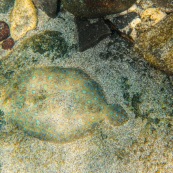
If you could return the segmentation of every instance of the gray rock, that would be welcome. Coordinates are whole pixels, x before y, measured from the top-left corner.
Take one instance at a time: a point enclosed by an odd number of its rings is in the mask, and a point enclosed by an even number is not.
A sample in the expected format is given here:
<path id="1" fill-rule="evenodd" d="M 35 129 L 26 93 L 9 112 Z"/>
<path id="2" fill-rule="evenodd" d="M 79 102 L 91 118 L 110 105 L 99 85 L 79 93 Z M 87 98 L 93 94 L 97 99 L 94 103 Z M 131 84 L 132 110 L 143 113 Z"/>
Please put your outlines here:
<path id="1" fill-rule="evenodd" d="M 57 16 L 58 8 L 59 10 L 60 0 L 33 0 L 34 3 L 37 8 L 39 8 L 45 12 L 48 16 L 53 18 Z"/>
<path id="2" fill-rule="evenodd" d="M 90 0 L 86 1 L 76 0 L 71 1 L 67 0 L 62 0 L 63 7 L 68 11 L 75 15 L 76 17 L 83 18 L 95 18 L 102 17 L 106 15 L 118 13 L 126 10 L 132 6 L 136 1 L 137 0 Z"/>
<path id="3" fill-rule="evenodd" d="M 107 25 L 105 23 L 103 19 L 101 19 L 96 22 L 91 24 L 88 20 L 84 20 L 76 19 L 76 23 L 78 31 L 78 37 L 79 47 L 79 51 L 84 51 L 89 48 L 94 46 L 103 39 L 110 35 L 111 35 L 111 31 Z"/>

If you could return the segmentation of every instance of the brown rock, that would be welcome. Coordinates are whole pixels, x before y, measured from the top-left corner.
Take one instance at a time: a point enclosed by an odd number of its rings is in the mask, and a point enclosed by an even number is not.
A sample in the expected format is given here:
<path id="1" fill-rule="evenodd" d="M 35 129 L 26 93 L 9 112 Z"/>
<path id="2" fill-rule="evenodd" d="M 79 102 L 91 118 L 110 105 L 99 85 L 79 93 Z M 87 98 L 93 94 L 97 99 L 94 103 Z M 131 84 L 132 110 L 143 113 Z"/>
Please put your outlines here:
<path id="1" fill-rule="evenodd" d="M 57 16 L 58 11 L 60 4 L 60 0 L 45 0 L 47 1 L 43 0 L 33 0 L 34 3 L 37 8 L 39 8 L 45 12 L 48 16 L 53 18 Z"/>
<path id="2" fill-rule="evenodd" d="M 14 45 L 14 40 L 11 38 L 7 38 L 9 39 L 4 40 L 2 44 L 2 48 L 6 50 L 11 49 L 12 49 L 12 48 Z"/>
<path id="3" fill-rule="evenodd" d="M 10 30 L 8 24 L 3 21 L 0 21 L 0 42 L 9 37 L 10 33 Z"/>
<path id="4" fill-rule="evenodd" d="M 151 29 L 141 34 L 137 40 L 135 46 L 136 50 L 143 54 L 145 59 L 146 60 L 151 64 L 157 68 L 166 72 L 169 74 L 173 74 L 173 14 L 169 15 L 164 19 L 156 25 Z"/>

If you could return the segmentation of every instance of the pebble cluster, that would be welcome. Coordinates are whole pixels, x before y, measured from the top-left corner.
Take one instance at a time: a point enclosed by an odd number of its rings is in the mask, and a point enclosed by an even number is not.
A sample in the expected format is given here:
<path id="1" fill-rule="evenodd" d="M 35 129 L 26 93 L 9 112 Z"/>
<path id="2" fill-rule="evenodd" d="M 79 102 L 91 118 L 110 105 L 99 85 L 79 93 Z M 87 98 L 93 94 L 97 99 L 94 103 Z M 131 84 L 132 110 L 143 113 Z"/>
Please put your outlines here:
<path id="1" fill-rule="evenodd" d="M 14 45 L 14 40 L 11 38 L 9 38 L 10 34 L 10 30 L 8 24 L 6 22 L 2 21 L 0 21 L 0 42 L 2 42 L 2 48 L 6 50 L 11 49 L 12 49 L 12 48 Z"/>

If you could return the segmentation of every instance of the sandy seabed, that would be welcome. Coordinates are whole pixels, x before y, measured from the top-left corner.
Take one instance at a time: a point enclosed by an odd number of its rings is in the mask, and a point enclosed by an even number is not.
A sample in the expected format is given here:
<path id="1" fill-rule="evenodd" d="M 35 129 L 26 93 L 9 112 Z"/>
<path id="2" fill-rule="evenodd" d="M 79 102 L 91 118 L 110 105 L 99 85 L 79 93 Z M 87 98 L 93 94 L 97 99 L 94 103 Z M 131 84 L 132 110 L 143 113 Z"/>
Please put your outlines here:
<path id="1" fill-rule="evenodd" d="M 108 52 L 108 44 L 112 42 L 111 38 L 106 38 L 96 46 L 82 53 L 71 50 L 68 57 L 64 59 L 58 59 L 51 63 L 49 58 L 43 59 L 44 55 L 40 55 L 40 64 L 43 66 L 55 66 L 79 68 L 83 70 L 101 85 L 106 95 L 108 103 L 119 103 L 129 113 L 129 121 L 122 126 L 117 127 L 113 126 L 106 121 L 101 122 L 99 126 L 91 133 L 81 138 L 68 143 L 55 143 L 41 140 L 27 135 L 13 125 L 8 122 L 0 134 L 0 173 L 35 173 L 39 172 L 62 173 L 133 173 L 173 173 L 173 124 L 172 117 L 166 115 L 167 112 L 163 109 L 163 105 L 172 95 L 171 85 L 167 76 L 163 73 L 154 69 L 144 62 L 136 62 L 136 55 L 130 53 L 123 57 L 123 60 L 116 57 L 121 56 L 121 51 L 114 51 L 114 47 L 119 46 L 118 43 L 113 43 L 110 52 L 117 55 L 106 59 L 101 58 L 100 53 Z M 69 45 L 77 44 L 77 34 L 73 16 L 68 13 L 61 14 L 60 18 L 51 19 L 39 9 L 38 14 L 38 25 L 36 30 L 29 32 L 26 37 L 18 41 L 14 48 L 14 52 L 18 45 L 22 44 L 23 39 L 30 37 L 45 30 L 51 30 L 60 31 Z M 147 110 L 154 109 L 147 118 L 137 117 L 135 110 L 130 108 L 136 104 L 141 114 L 145 114 Z M 125 105 L 124 93 L 128 93 L 131 98 L 131 106 Z M 135 96 L 141 92 L 142 104 L 134 103 Z M 9 22 L 9 14 L 0 14 L 0 19 Z M 121 80 L 128 77 L 128 85 L 124 85 Z M 0 49 L 0 52 L 3 59 L 7 53 Z M 164 92 L 160 91 L 164 87 Z M 130 65 L 133 61 L 134 66 Z M 159 118 L 159 122 L 155 121 Z M 124 86 L 130 86 L 127 88 Z"/>

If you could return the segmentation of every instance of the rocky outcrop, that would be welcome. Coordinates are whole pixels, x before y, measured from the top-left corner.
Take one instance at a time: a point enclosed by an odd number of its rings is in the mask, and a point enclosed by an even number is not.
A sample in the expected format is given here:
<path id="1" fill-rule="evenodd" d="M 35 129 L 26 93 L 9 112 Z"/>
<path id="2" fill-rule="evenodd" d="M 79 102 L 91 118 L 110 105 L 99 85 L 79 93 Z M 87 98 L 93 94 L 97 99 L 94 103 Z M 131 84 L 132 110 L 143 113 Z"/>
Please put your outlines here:
<path id="1" fill-rule="evenodd" d="M 169 15 L 163 20 L 159 23 L 149 30 L 141 34 L 137 40 L 135 46 L 137 51 L 139 51 L 149 63 L 158 68 L 170 74 L 173 74 L 173 27 L 173 14 Z"/>

